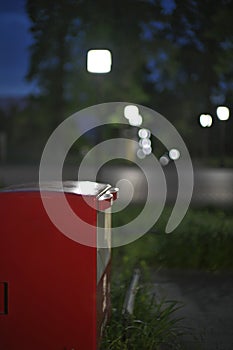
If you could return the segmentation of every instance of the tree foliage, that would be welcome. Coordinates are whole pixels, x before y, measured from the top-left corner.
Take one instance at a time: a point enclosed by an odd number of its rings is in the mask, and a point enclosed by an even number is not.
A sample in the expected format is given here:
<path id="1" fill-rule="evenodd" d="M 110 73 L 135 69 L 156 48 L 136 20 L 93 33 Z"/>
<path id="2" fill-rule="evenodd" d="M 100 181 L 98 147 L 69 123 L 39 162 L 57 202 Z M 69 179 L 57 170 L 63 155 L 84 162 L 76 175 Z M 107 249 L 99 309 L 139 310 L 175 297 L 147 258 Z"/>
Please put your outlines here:
<path id="1" fill-rule="evenodd" d="M 232 57 L 233 53 L 233 33 L 231 27 L 231 19 L 233 15 L 233 2 L 226 0 L 186 0 L 128 0 L 120 1 L 98 0 L 56 0 L 27 0 L 26 9 L 31 22 L 31 30 L 34 40 L 31 50 L 31 61 L 27 79 L 37 80 L 40 91 L 38 98 L 43 109 L 44 119 L 44 126 L 51 130 L 72 112 L 93 104 L 111 101 L 129 101 L 141 104 L 146 104 L 164 114 L 182 130 L 192 145 L 198 132 L 197 118 L 200 113 L 215 113 L 216 104 L 228 103 L 231 107 L 233 87 L 232 79 L 233 69 Z M 113 56 L 112 73 L 100 75 L 86 72 L 86 53 L 91 48 L 109 48 Z"/>
<path id="2" fill-rule="evenodd" d="M 28 79 L 36 79 L 40 88 L 42 100 L 57 117 L 53 117 L 55 124 L 65 118 L 65 112 L 84 105 L 116 99 L 121 100 L 134 100 L 142 103 L 148 99 L 143 88 L 143 70 L 145 66 L 145 59 L 142 48 L 142 41 L 140 37 L 140 19 L 143 10 L 147 14 L 146 9 L 152 7 L 151 3 L 137 1 L 134 7 L 132 1 L 118 2 L 104 0 L 98 1 L 65 1 L 61 0 L 48 2 L 40 0 L 27 0 L 27 11 L 32 23 L 31 29 L 34 39 L 34 43 L 31 48 L 31 62 Z M 108 75 L 93 75 L 86 72 L 86 54 L 89 48 L 107 48 L 112 51 L 113 59 L 113 71 Z M 131 16 L 127 15 L 131 12 Z"/>

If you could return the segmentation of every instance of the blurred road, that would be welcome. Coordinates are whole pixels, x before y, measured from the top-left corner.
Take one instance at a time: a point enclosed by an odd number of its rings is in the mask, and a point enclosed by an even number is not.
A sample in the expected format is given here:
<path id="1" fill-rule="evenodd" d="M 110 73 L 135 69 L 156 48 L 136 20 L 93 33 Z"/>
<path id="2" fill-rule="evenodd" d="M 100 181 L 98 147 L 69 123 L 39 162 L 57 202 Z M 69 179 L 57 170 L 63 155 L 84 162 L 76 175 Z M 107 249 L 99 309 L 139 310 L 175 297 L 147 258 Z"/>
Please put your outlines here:
<path id="1" fill-rule="evenodd" d="M 223 168 L 203 168 L 195 166 L 194 169 L 194 190 L 191 205 L 211 205 L 219 207 L 224 206 L 233 206 L 233 169 Z M 147 182 L 156 183 L 151 188 L 151 194 L 155 201 L 159 200 L 158 193 L 158 189 L 156 185 L 157 174 L 146 167 L 147 179 L 141 170 L 137 167 L 115 166 L 101 168 L 97 177 L 97 181 L 109 183 L 115 186 L 120 180 L 125 179 L 133 185 L 128 188 L 126 187 L 120 192 L 121 200 L 127 200 L 128 196 L 133 187 L 133 201 L 138 202 L 145 201 L 147 196 Z M 29 182 L 37 182 L 39 178 L 38 166 L 32 166 L 0 165 L 0 185 L 6 186 Z M 178 185 L 177 174 L 174 166 L 163 167 L 167 185 L 167 203 L 174 203 L 177 195 Z M 64 179 L 77 180 L 78 176 L 78 167 L 66 167 L 64 170 Z M 89 166 L 84 171 L 86 177 L 81 179 L 86 180 L 96 181 L 96 174 L 95 169 Z"/>
<path id="2" fill-rule="evenodd" d="M 233 169 L 221 168 L 206 168 L 194 167 L 194 186 L 192 200 L 191 204 L 196 205 L 230 206 L 233 205 Z M 106 181 L 110 181 L 114 184 L 120 180 L 126 178 L 133 184 L 134 190 L 134 201 L 139 202 L 145 200 L 147 195 L 147 181 L 156 182 L 156 174 L 149 169 L 146 169 L 147 175 L 147 179 L 145 176 L 138 168 L 130 168 L 122 167 L 116 168 L 112 167 L 112 168 L 103 169 L 100 175 L 101 180 Z M 174 203 L 177 195 L 178 187 L 178 183 L 177 174 L 174 166 L 172 167 L 167 167 L 163 168 L 167 185 L 167 203 Z M 151 189 L 153 198 L 156 199 L 158 195 L 158 188 L 153 185 Z M 121 196 L 127 196 L 127 190 L 124 190 Z M 187 178 L 189 175 L 187 172 Z"/>

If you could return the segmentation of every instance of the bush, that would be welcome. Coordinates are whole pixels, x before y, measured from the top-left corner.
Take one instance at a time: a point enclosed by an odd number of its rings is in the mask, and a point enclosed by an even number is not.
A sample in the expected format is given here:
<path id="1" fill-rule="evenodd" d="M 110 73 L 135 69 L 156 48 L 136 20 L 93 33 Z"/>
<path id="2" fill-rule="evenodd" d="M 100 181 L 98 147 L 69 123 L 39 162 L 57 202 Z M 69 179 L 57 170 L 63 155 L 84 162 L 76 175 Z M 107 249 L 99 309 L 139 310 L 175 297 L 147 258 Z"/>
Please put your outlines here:
<path id="1" fill-rule="evenodd" d="M 124 264 L 126 269 L 129 269 L 136 264 L 148 265 L 152 267 L 178 268 L 199 269 L 209 270 L 213 271 L 222 269 L 229 270 L 233 270 L 233 261 L 232 257 L 233 245 L 233 216 L 230 210 L 219 210 L 211 208 L 199 209 L 190 209 L 183 221 L 173 233 L 165 234 L 165 228 L 171 209 L 167 207 L 159 220 L 151 230 L 141 238 L 134 242 L 125 246 L 113 249 L 113 264 L 115 260 L 119 267 L 119 261 Z M 128 212 L 125 219 L 122 213 L 119 221 L 116 216 L 114 224 L 119 225 L 131 216 Z M 131 211 L 136 211 L 132 207 Z"/>

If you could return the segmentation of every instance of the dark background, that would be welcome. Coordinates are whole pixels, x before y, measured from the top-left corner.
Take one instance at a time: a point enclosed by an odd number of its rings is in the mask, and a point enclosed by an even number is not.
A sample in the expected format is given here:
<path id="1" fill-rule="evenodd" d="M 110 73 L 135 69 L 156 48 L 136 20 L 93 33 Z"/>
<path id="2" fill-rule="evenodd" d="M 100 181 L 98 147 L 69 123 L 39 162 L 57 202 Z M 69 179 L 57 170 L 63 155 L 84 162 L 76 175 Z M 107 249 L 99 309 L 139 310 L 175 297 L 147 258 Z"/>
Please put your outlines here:
<path id="1" fill-rule="evenodd" d="M 215 108 L 219 105 L 226 105 L 232 111 L 233 77 L 233 34 L 231 22 L 233 11 L 233 1 L 158 0 L 150 1 L 71 1 L 13 0 L 0 4 L 0 38 L 1 42 L 0 69 L 0 121 L 1 143 L 1 162 L 14 163 L 37 163 L 47 139 L 56 126 L 71 114 L 86 107 L 103 102 L 124 101 L 145 105 L 159 112 L 172 122 L 185 140 L 193 160 L 205 165 L 231 167 L 233 150 L 232 139 L 233 119 L 221 123 L 217 118 Z M 107 74 L 91 74 L 86 71 L 86 54 L 90 48 L 105 48 L 111 50 L 113 59 L 112 71 Z M 213 118 L 213 127 L 204 129 L 199 125 L 199 116 L 203 113 L 211 114 Z"/>

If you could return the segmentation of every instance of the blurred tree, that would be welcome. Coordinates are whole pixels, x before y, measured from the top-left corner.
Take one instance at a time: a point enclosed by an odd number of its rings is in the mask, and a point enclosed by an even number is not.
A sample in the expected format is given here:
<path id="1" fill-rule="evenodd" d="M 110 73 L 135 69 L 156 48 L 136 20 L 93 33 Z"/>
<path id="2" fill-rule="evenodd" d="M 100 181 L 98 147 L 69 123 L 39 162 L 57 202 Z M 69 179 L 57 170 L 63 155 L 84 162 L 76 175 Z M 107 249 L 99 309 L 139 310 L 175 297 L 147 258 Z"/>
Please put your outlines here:
<path id="1" fill-rule="evenodd" d="M 46 106 L 48 111 L 46 124 L 50 124 L 52 130 L 65 118 L 66 94 L 67 78 L 69 73 L 70 55 L 70 39 L 73 35 L 77 35 L 80 29 L 80 23 L 77 19 L 77 11 L 80 1 L 66 0 L 51 1 L 39 0 L 28 0 L 26 4 L 27 13 L 32 23 L 31 27 L 31 31 L 34 39 L 34 43 L 31 47 L 31 57 L 30 68 L 27 77 L 30 80 L 36 80 L 40 89 L 40 102 Z"/>
<path id="2" fill-rule="evenodd" d="M 60 122 L 72 113 L 85 107 L 99 103 L 111 101 L 131 101 L 137 103 L 145 103 L 148 99 L 149 94 L 144 90 L 144 71 L 146 64 L 146 59 L 143 49 L 143 41 L 141 37 L 141 18 L 148 19 L 151 15 L 150 9 L 154 6 L 148 1 L 111 1 L 107 0 L 93 1 L 68 1 L 60 0 L 47 2 L 43 0 L 27 0 L 27 11 L 32 23 L 31 29 L 34 39 L 34 43 L 31 48 L 31 61 L 28 79 L 36 79 L 40 88 L 40 94 L 37 98 L 38 102 L 34 117 L 40 116 L 44 125 L 44 130 L 38 129 L 43 135 L 53 131 Z M 86 57 L 87 51 L 92 48 L 106 48 L 111 50 L 113 57 L 113 71 L 108 74 L 91 74 L 86 71 Z"/>
<path id="3" fill-rule="evenodd" d="M 152 4 L 148 1 L 110 1 L 106 0 L 92 1 L 57 0 L 48 2 L 44 0 L 27 0 L 27 12 L 32 22 L 31 29 L 34 39 L 34 43 L 31 47 L 31 60 L 30 69 L 27 77 L 31 80 L 36 79 L 41 91 L 40 101 L 49 107 L 50 117 L 53 122 L 53 127 L 64 119 L 68 111 L 75 111 L 81 107 L 96 103 L 117 100 L 128 100 L 142 103 L 149 99 L 143 88 L 144 79 L 143 73 L 146 63 L 143 47 L 143 42 L 140 37 L 141 29 L 141 19 L 147 20 L 151 13 Z M 91 48 L 107 48 L 111 50 L 113 55 L 113 71 L 109 74 L 91 74 L 86 71 L 86 53 Z"/>
<path id="4" fill-rule="evenodd" d="M 232 103 L 229 97 L 233 98 L 233 86 L 232 82 L 233 68 L 232 62 L 233 48 L 233 35 L 230 19 L 233 15 L 233 2 L 226 0 L 189 0 L 185 1 L 177 0 L 173 2 L 174 6 L 165 12 L 160 21 L 153 20 L 146 24 L 146 29 L 150 34 L 147 39 L 149 48 L 148 68 L 150 73 L 148 77 L 153 83 L 157 98 L 155 102 L 162 112 L 174 121 L 179 130 L 185 135 L 189 148 L 199 152 L 200 142 L 196 142 L 197 133 L 202 131 L 198 126 L 198 116 L 202 113 L 211 113 L 214 117 L 217 104 L 227 103 L 230 107 Z M 219 132 L 216 127 L 207 134 Z"/>
<path id="5" fill-rule="evenodd" d="M 188 0 L 185 2 L 181 0 L 177 0 L 173 9 L 162 16 L 160 21 L 152 20 L 145 28 L 150 31 L 150 36 L 144 39 L 149 42 L 150 48 L 149 53 L 151 56 L 148 64 L 151 74 L 150 78 L 154 83 L 156 91 L 172 91 L 178 96 L 181 87 L 182 94 L 187 91 L 187 87 L 195 88 L 202 93 L 204 87 L 208 91 L 210 99 L 214 93 L 222 94 L 224 83 L 227 89 L 227 84 L 232 83 L 231 76 L 233 67 L 230 57 L 232 57 L 233 51 L 233 33 L 230 23 L 230 18 L 233 13 L 233 2 L 225 0 L 203 0 L 202 2 L 195 0 Z"/>
<path id="6" fill-rule="evenodd" d="M 233 87 L 232 81 L 233 67 L 232 63 L 233 45 L 232 30 L 230 25 L 233 12 L 233 2 L 228 0 L 186 0 L 136 0 L 112 1 L 106 0 L 59 0 L 55 1 L 35 0 L 27 0 L 26 8 L 32 24 L 31 29 L 34 39 L 34 43 L 31 48 L 31 62 L 28 79 L 36 79 L 40 88 L 39 105 L 43 107 L 40 114 L 37 110 L 38 118 L 43 118 L 44 128 L 51 131 L 66 117 L 71 113 L 97 103 L 112 101 L 129 101 L 148 105 L 168 117 L 186 137 L 189 148 L 198 154 L 201 146 L 196 141 L 196 136 L 200 131 L 197 120 L 200 113 L 215 113 L 216 103 L 231 103 Z M 86 71 L 86 52 L 92 48 L 109 48 L 113 55 L 113 68 L 110 74 L 91 74 Z"/>

